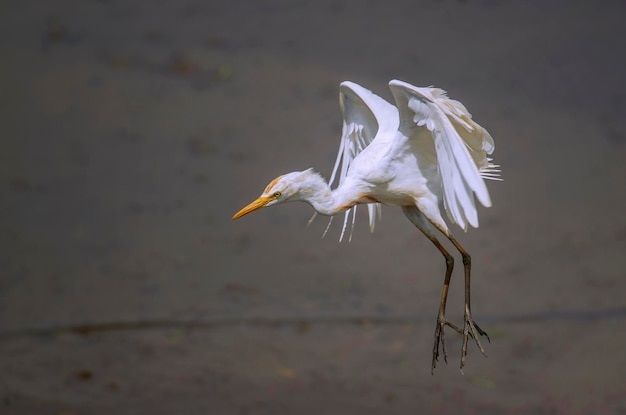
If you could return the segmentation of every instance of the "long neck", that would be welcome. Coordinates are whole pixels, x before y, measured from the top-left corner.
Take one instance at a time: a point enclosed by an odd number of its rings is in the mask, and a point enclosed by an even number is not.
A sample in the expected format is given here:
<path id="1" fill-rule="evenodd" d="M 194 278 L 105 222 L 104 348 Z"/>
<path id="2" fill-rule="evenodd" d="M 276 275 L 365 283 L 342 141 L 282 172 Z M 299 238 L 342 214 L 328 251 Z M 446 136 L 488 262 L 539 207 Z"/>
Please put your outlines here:
<path id="1" fill-rule="evenodd" d="M 343 211 L 353 206 L 356 200 L 347 190 L 345 186 L 341 186 L 336 189 L 332 190 L 326 181 L 318 174 L 311 171 L 307 178 L 300 188 L 300 199 L 308 203 L 319 213 L 325 215 L 333 215 Z"/>

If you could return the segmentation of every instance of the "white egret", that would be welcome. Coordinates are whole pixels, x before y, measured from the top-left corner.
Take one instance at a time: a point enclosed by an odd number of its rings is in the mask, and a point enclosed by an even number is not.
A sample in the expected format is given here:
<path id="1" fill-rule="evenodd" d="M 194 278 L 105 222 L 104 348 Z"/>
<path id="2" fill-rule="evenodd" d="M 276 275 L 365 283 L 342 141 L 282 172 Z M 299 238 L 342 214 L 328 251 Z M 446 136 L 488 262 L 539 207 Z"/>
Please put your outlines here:
<path id="1" fill-rule="evenodd" d="M 420 88 L 398 80 L 392 80 L 389 84 L 396 106 L 357 84 L 347 81 L 340 84 L 340 104 L 343 114 L 342 136 L 338 154 L 329 183 L 311 169 L 289 173 L 273 179 L 258 198 L 235 214 L 233 220 L 260 208 L 293 201 L 308 202 L 318 214 L 332 216 L 345 211 L 341 240 L 352 212 L 352 228 L 358 204 L 368 204 L 370 228 L 373 232 L 376 217 L 380 215 L 380 204 L 401 207 L 406 216 L 437 248 L 445 258 L 446 268 L 443 288 L 437 319 L 432 361 L 432 372 L 436 366 L 441 349 L 447 362 L 444 334 L 444 326 L 449 326 L 463 336 L 460 365 L 463 370 L 467 353 L 468 339 L 472 337 L 480 351 L 486 354 L 478 336 L 487 334 L 473 321 L 470 304 L 471 257 L 453 236 L 442 216 L 442 208 L 449 220 L 466 230 L 468 226 L 478 227 L 478 220 L 476 198 L 485 208 L 492 205 L 484 179 L 499 179 L 499 167 L 487 156 L 494 151 L 494 141 L 487 131 L 471 119 L 471 115 L 460 102 L 448 98 L 445 91 L 432 87 Z M 464 266 L 465 288 L 464 324 L 462 329 L 449 321 L 445 315 L 448 290 L 455 260 L 438 240 L 435 229 L 441 232 L 461 254 Z M 336 179 L 339 183 L 334 190 L 330 186 Z"/>

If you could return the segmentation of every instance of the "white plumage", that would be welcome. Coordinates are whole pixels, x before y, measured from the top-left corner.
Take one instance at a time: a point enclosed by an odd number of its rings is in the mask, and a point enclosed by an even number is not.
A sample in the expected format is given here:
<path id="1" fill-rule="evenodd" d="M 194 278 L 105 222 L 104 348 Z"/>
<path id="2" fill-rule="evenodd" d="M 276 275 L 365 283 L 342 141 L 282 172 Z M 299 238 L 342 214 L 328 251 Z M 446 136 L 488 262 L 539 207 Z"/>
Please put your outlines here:
<path id="1" fill-rule="evenodd" d="M 446 258 L 446 274 L 435 334 L 432 368 L 436 365 L 441 344 L 445 358 L 446 353 L 443 332 L 444 325 L 450 326 L 464 336 L 461 363 L 462 369 L 465 361 L 468 337 L 473 337 L 480 350 L 485 353 L 477 336 L 486 334 L 471 319 L 469 291 L 470 281 L 470 257 L 453 237 L 442 215 L 443 210 L 451 222 L 466 230 L 468 226 L 478 227 L 477 199 L 485 208 L 491 206 L 491 201 L 484 179 L 499 179 L 499 166 L 495 165 L 488 156 L 494 151 L 494 141 L 488 132 L 474 121 L 464 105 L 447 97 L 445 90 L 431 87 L 418 87 L 393 79 L 389 86 L 395 101 L 395 106 L 359 85 L 348 81 L 341 83 L 339 96 L 343 119 L 342 136 L 336 161 L 328 184 L 311 169 L 282 175 L 271 181 L 261 196 L 232 217 L 236 219 L 259 208 L 289 201 L 305 201 L 313 207 L 316 213 L 331 216 L 344 212 L 344 222 L 340 236 L 341 240 L 349 223 L 351 213 L 353 228 L 358 204 L 367 204 L 370 228 L 372 232 L 382 204 L 401 207 L 408 219 L 430 239 Z M 463 330 L 449 322 L 444 316 L 448 287 L 453 265 L 453 258 L 438 241 L 433 226 L 445 235 L 460 252 L 464 259 L 466 297 Z M 337 183 L 334 190 L 329 186 Z"/>

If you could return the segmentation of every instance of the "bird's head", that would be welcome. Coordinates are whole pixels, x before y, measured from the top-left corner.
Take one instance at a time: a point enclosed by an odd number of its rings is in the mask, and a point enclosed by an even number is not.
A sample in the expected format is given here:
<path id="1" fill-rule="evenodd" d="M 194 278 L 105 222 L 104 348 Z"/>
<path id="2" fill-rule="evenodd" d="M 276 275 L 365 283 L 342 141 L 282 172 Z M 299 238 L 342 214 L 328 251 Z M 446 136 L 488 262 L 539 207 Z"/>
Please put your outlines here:
<path id="1" fill-rule="evenodd" d="M 236 213 L 232 218 L 234 220 L 261 208 L 292 201 L 306 200 L 306 197 L 312 193 L 312 186 L 316 183 L 323 179 L 311 169 L 294 172 L 279 176 L 271 181 L 259 197 Z"/>

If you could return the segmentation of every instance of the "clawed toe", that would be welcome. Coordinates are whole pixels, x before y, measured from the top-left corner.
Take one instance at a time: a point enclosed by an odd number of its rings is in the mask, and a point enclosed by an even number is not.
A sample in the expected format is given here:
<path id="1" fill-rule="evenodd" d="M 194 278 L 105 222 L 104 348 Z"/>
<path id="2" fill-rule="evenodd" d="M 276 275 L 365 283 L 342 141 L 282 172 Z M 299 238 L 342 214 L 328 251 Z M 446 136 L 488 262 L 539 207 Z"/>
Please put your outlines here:
<path id="1" fill-rule="evenodd" d="M 485 336 L 490 343 L 490 339 L 487 333 L 478 326 L 473 320 L 469 311 L 465 316 L 464 321 L 463 340 L 462 353 L 460 365 L 461 372 L 463 372 L 463 368 L 465 365 L 465 360 L 467 355 L 468 341 L 470 337 L 474 339 L 474 341 L 482 354 L 486 357 L 487 356 L 479 338 L 481 336 Z"/>
<path id="2" fill-rule="evenodd" d="M 435 340 L 433 350 L 433 356 L 432 360 L 431 373 L 433 373 L 440 356 L 440 345 L 443 355 L 444 361 L 447 365 L 447 352 L 445 342 L 445 326 L 448 326 L 454 330 L 458 333 L 462 335 L 463 331 L 459 327 L 452 323 L 441 315 L 438 319 L 435 332 Z"/>
<path id="3" fill-rule="evenodd" d="M 464 328 L 462 329 L 441 316 L 438 318 L 435 333 L 435 340 L 433 350 L 431 373 L 433 374 L 440 356 L 443 355 L 443 359 L 447 364 L 447 353 L 445 341 L 445 327 L 448 326 L 458 333 L 463 337 L 463 342 L 460 368 L 462 373 L 465 365 L 465 361 L 467 353 L 469 337 L 473 339 L 481 353 L 486 356 L 485 351 L 480 341 L 480 337 L 484 335 L 490 343 L 489 335 L 475 323 L 470 315 L 466 315 L 464 321 Z"/>

